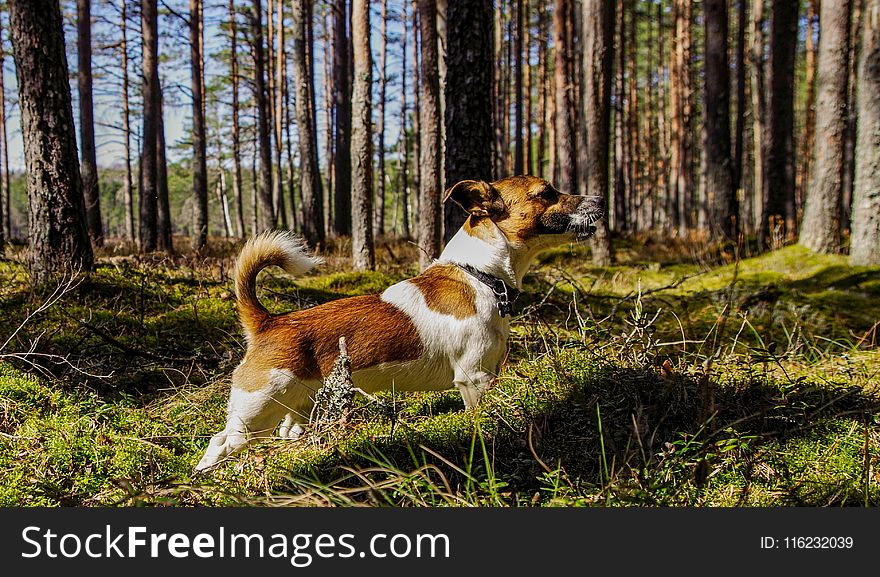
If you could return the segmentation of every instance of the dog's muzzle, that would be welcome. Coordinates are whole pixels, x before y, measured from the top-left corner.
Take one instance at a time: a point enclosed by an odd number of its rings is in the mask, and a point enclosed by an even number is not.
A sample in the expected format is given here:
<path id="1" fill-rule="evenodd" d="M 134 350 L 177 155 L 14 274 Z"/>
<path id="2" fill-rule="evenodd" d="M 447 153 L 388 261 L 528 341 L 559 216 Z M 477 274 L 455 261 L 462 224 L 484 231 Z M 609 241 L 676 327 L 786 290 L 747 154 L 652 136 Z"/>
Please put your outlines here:
<path id="1" fill-rule="evenodd" d="M 605 209 L 606 203 L 603 196 L 584 196 L 574 213 L 571 214 L 571 220 L 570 227 L 578 240 L 586 239 L 594 235 L 596 231 L 596 226 L 591 226 L 605 216 Z"/>

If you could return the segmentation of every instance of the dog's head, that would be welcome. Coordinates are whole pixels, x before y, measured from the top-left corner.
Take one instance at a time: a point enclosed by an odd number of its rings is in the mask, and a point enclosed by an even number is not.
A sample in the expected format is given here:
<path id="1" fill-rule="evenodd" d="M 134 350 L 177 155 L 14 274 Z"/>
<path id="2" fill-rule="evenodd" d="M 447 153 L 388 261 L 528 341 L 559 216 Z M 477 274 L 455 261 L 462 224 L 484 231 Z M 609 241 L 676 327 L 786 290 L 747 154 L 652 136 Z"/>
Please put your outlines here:
<path id="1" fill-rule="evenodd" d="M 554 244 L 571 240 L 581 240 L 591 237 L 597 229 L 592 225 L 605 215 L 605 202 L 603 197 L 572 195 L 557 191 L 548 181 L 532 176 L 514 176 L 489 183 L 484 181 L 465 180 L 453 185 L 446 193 L 444 200 L 451 200 L 461 206 L 470 216 L 465 227 L 476 232 L 480 227 L 493 224 L 514 244 L 520 246 Z"/>

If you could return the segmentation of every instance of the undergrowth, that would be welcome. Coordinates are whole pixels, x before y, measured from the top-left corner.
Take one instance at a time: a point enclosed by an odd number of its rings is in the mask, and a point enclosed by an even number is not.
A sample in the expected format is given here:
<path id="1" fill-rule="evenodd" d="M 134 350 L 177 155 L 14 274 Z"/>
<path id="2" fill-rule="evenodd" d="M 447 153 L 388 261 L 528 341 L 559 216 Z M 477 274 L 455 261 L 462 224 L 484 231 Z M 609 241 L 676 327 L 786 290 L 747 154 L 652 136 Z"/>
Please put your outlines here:
<path id="1" fill-rule="evenodd" d="M 29 287 L 24 268 L 13 258 L 0 263 L 0 505 L 175 505 L 612 506 L 657 506 L 880 505 L 880 354 L 877 331 L 880 320 L 880 269 L 847 267 L 843 257 L 814 255 L 797 246 L 749 258 L 723 252 L 709 255 L 693 246 L 671 246 L 643 240 L 620 242 L 614 267 L 592 268 L 586 247 L 568 246 L 545 252 L 527 280 L 512 327 L 510 355 L 504 368 L 477 411 L 464 411 L 458 393 L 381 393 L 377 399 L 360 398 L 344 419 L 295 441 L 271 440 L 256 444 L 205 477 L 190 474 L 212 434 L 222 426 L 230 373 L 244 353 L 229 282 L 233 247 L 216 247 L 206 255 L 144 259 L 104 253 L 95 272 L 38 292 Z M 340 246 L 323 269 L 293 280 L 275 269 L 263 274 L 260 297 L 271 311 L 286 311 L 349 295 L 376 292 L 414 273 L 411 245 L 387 245 L 378 273 L 346 272 Z"/>

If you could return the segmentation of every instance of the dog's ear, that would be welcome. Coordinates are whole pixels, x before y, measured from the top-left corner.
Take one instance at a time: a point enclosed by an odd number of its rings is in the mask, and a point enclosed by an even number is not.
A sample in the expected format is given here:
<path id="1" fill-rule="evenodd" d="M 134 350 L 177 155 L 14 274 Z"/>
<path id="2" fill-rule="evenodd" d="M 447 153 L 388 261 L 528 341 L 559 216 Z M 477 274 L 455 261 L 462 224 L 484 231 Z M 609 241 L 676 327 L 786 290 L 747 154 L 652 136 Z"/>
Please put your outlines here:
<path id="1" fill-rule="evenodd" d="M 490 184 L 484 181 L 464 180 L 457 183 L 446 191 L 444 201 L 451 200 L 460 206 L 471 215 L 478 216 L 493 216 L 503 213 L 504 205 L 496 189 Z"/>

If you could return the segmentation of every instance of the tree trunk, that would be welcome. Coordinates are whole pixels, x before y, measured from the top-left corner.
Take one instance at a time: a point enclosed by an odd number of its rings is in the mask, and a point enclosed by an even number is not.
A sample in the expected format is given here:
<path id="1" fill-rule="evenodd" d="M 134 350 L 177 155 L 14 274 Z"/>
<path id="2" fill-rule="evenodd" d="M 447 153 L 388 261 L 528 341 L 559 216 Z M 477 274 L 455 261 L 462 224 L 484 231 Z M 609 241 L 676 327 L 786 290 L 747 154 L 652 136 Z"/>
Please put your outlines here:
<path id="1" fill-rule="evenodd" d="M 670 172 L 670 188 L 675 204 L 676 223 L 679 237 L 684 237 L 691 224 L 690 212 L 692 191 L 691 134 L 692 129 L 691 106 L 690 62 L 691 58 L 690 29 L 690 2 L 686 0 L 673 0 L 673 45 L 670 78 L 671 87 L 670 102 L 671 117 Z"/>
<path id="2" fill-rule="evenodd" d="M 89 270 L 93 267 L 93 255 L 85 223 L 85 209 L 79 165 L 60 7 L 56 0 L 10 0 L 8 4 L 13 52 L 18 83 L 27 178 L 29 209 L 29 245 L 28 262 L 32 284 L 43 284 L 59 274 L 78 269 Z"/>
<path id="3" fill-rule="evenodd" d="M 523 133 L 524 124 L 523 113 L 523 76 L 524 54 L 523 50 L 524 20 L 523 0 L 515 0 L 515 12 L 516 32 L 513 41 L 515 45 L 514 72 L 514 121 L 515 125 L 514 138 L 514 153 L 513 172 L 517 175 L 525 174 L 523 158 L 524 154 Z"/>
<path id="4" fill-rule="evenodd" d="M 409 150 L 407 134 L 407 114 L 408 110 L 407 101 L 407 37 L 406 28 L 408 23 L 407 12 L 407 4 L 404 0 L 401 7 L 401 15 L 404 31 L 401 35 L 401 84 L 400 139 L 401 156 L 400 171 L 400 193 L 401 229 L 400 234 L 406 239 L 411 238 L 410 212 L 409 207 L 410 198 L 409 163 Z"/>
<path id="5" fill-rule="evenodd" d="M 706 164 L 704 168 L 708 212 L 710 216 L 710 235 L 714 238 L 736 239 L 738 211 L 735 192 L 732 185 L 730 142 L 730 86 L 728 56 L 728 13 L 726 0 L 704 0 L 705 44 L 704 124 Z"/>
<path id="6" fill-rule="evenodd" d="M 753 154 L 753 170 L 751 198 L 755 223 L 759 234 L 763 225 L 764 170 L 766 159 L 766 95 L 765 62 L 764 53 L 765 49 L 764 28 L 764 0 L 752 0 L 752 36 L 750 54 L 752 114 Z"/>
<path id="7" fill-rule="evenodd" d="M 241 239 L 246 236 L 244 221 L 242 182 L 240 132 L 239 111 L 239 80 L 237 46 L 237 21 L 234 0 L 229 0 L 228 8 L 229 14 L 230 58 L 230 73 L 232 97 L 232 122 L 231 131 L 233 164 L 232 177 L 233 198 L 236 206 L 235 211 L 235 221 L 237 234 Z"/>
<path id="8" fill-rule="evenodd" d="M 351 235 L 351 193 L 352 179 L 351 152 L 351 135 L 352 121 L 351 96 L 350 39 L 347 31 L 348 21 L 346 0 L 335 0 L 333 5 L 334 13 L 334 50 L 333 54 L 334 70 L 334 106 L 336 114 L 335 137 L 334 228 L 336 235 Z"/>
<path id="9" fill-rule="evenodd" d="M 385 231 L 386 193 L 385 146 L 385 133 L 387 66 L 387 21 L 388 17 L 387 10 L 387 0 L 382 0 L 381 7 L 381 33 L 379 67 L 379 81 L 377 138 L 378 142 L 377 149 L 377 186 L 375 216 L 375 235 L 383 235 Z"/>
<path id="10" fill-rule="evenodd" d="M 123 186 L 125 238 L 129 241 L 135 241 L 134 205 L 131 157 L 131 138 L 129 88 L 127 26 L 127 0 L 121 0 L 120 4 L 121 24 L 121 39 L 120 50 L 122 81 L 122 110 L 124 157 L 124 177 Z"/>
<path id="11" fill-rule="evenodd" d="M 626 167 L 629 161 L 626 155 L 624 120 L 624 102 L 626 95 L 625 70 L 626 58 L 626 13 L 623 3 L 617 13 L 617 68 L 615 82 L 615 116 L 614 120 L 615 140 L 615 178 L 613 200 L 608 206 L 608 214 L 609 226 L 618 231 L 626 231 L 629 227 L 629 220 L 626 201 L 627 179 Z M 674 74 L 670 78 L 670 83 L 673 82 Z"/>
<path id="12" fill-rule="evenodd" d="M 794 194 L 794 99 L 795 67 L 799 0 L 772 0 L 770 35 L 769 77 L 766 133 L 767 137 L 764 182 L 764 207 L 761 239 L 764 246 L 776 246 L 793 238 L 796 233 Z"/>
<path id="13" fill-rule="evenodd" d="M 738 200 L 744 204 L 748 202 L 742 192 L 743 184 L 743 158 L 746 110 L 746 83 L 745 54 L 747 18 L 747 0 L 737 0 L 737 31 L 735 51 L 736 83 L 736 111 L 734 125 L 734 145 L 732 161 L 732 188 Z M 749 223 L 740 216 L 740 230 L 747 230 Z M 743 214 L 742 206 L 740 206 L 741 215 Z"/>
<path id="14" fill-rule="evenodd" d="M 9 242 L 13 236 L 11 213 L 11 198 L 9 182 L 8 146 L 6 122 L 5 76 L 4 72 L 5 60 L 5 52 L 4 43 L 0 41 L 0 142 L 2 166 L 0 166 L 0 202 L 5 208 L 0 214 L 0 229 L 3 233 L 2 237 Z M 2 19 L 0 19 L 0 40 L 3 36 Z"/>
<path id="15" fill-rule="evenodd" d="M 492 181 L 493 106 L 492 97 L 493 35 L 493 8 L 491 0 L 449 0 L 447 8 L 447 68 L 445 124 L 446 131 L 445 180 L 450 187 L 463 179 Z M 451 202 L 444 205 L 444 241 L 448 242 L 464 223 L 468 215 L 458 206 Z"/>
<path id="16" fill-rule="evenodd" d="M 172 238 L 172 221 L 169 196 L 164 119 L 164 98 L 157 71 L 156 83 L 159 89 L 158 125 L 155 144 L 157 151 L 157 167 L 156 171 L 157 177 L 157 248 L 170 254 L 174 252 Z"/>
<path id="17" fill-rule="evenodd" d="M 86 211 L 86 223 L 90 238 L 93 244 L 98 247 L 103 246 L 104 238 L 101 214 L 95 143 L 91 45 L 91 0 L 77 0 L 77 48 L 78 66 L 77 71 L 79 102 L 79 118 L 81 158 L 80 165 Z"/>
<path id="18" fill-rule="evenodd" d="M 412 0 L 412 24 L 411 28 L 413 36 L 412 56 L 413 60 L 413 85 L 414 101 L 412 117 L 413 127 L 413 184 L 415 208 L 413 212 L 417 239 L 420 237 L 419 228 L 421 193 L 421 124 L 420 120 L 421 114 L 421 94 L 419 20 L 418 0 Z"/>
<path id="19" fill-rule="evenodd" d="M 440 148 L 440 121 L 439 80 L 436 20 L 436 0 L 418 0 L 419 24 L 421 39 L 421 108 L 420 112 L 421 150 L 419 231 L 420 265 L 423 270 L 439 256 L 441 241 L 441 217 L 440 194 L 441 183 Z"/>
<path id="20" fill-rule="evenodd" d="M 820 7 L 820 18 L 822 29 L 818 50 L 817 77 L 818 98 L 816 102 L 815 121 L 816 138 L 813 150 L 813 172 L 807 191 L 803 220 L 799 239 L 800 243 L 814 251 L 824 253 L 836 253 L 841 251 L 841 217 L 845 160 L 845 139 L 848 115 L 847 102 L 848 89 L 851 4 L 849 0 L 825 0 Z"/>
<path id="21" fill-rule="evenodd" d="M 555 102 L 556 112 L 555 133 L 556 162 L 557 168 L 556 187 L 563 192 L 573 194 L 576 190 L 575 135 L 572 116 L 573 104 L 573 81 L 568 72 L 570 68 L 569 61 L 570 46 L 568 45 L 571 23 L 567 17 L 569 0 L 554 0 L 553 29 L 554 57 L 554 78 L 556 91 Z"/>
<path id="22" fill-rule="evenodd" d="M 258 183 L 259 225 L 260 232 L 273 229 L 276 224 L 276 218 L 272 195 L 272 157 L 268 115 L 269 111 L 266 90 L 266 61 L 264 51 L 264 45 L 262 19 L 262 0 L 253 0 L 251 19 L 251 23 L 254 60 L 254 81 L 253 86 L 257 115 L 257 133 L 259 153 L 259 179 Z"/>
<path id="23" fill-rule="evenodd" d="M 862 30 L 857 93 L 858 122 L 857 129 L 854 196 L 853 200 L 850 263 L 854 265 L 880 265 L 880 101 L 877 97 L 880 92 L 880 0 L 865 0 L 862 16 Z"/>
<path id="24" fill-rule="evenodd" d="M 814 39 L 814 34 L 818 26 L 817 0 L 808 0 L 808 5 L 805 36 L 805 75 L 806 95 L 805 110 L 800 137 L 797 144 L 797 158 L 801 161 L 796 164 L 795 189 L 795 203 L 798 211 L 805 207 L 805 200 L 809 190 L 814 158 L 813 152 L 815 144 L 816 104 L 816 65 L 818 46 Z"/>
<path id="25" fill-rule="evenodd" d="M 312 25 L 310 19 L 306 17 L 307 9 L 303 2 L 294 2 L 292 16 L 292 33 L 293 37 L 292 58 L 296 95 L 295 100 L 301 175 L 301 199 L 303 208 L 302 231 L 305 238 L 311 246 L 317 248 L 323 246 L 325 239 L 322 184 L 318 165 L 317 136 L 313 131 L 312 112 L 315 106 L 315 99 L 312 76 L 307 55 L 308 28 Z"/>
<path id="26" fill-rule="evenodd" d="M 352 52 L 354 69 L 353 82 L 351 150 L 352 166 L 352 189 L 351 193 L 352 213 L 352 265 L 355 270 L 367 270 L 375 268 L 375 257 L 373 235 L 372 184 L 372 143 L 371 114 L 372 60 L 370 46 L 370 11 L 369 0 L 352 0 Z"/>
<path id="27" fill-rule="evenodd" d="M 157 12 L 157 0 L 142 0 L 141 8 L 142 50 L 142 91 L 143 109 L 142 148 L 140 164 L 140 228 L 139 235 L 141 252 L 154 252 L 158 245 L 158 224 L 157 149 L 157 135 L 159 120 L 158 33 Z"/>
<path id="28" fill-rule="evenodd" d="M 208 192 L 205 124 L 202 87 L 201 22 L 200 0 L 189 0 L 189 24 L 191 67 L 192 113 L 192 136 L 193 156 L 192 162 L 193 172 L 193 213 L 191 246 L 194 251 L 201 251 L 206 247 L 208 231 Z"/>
<path id="29" fill-rule="evenodd" d="M 608 199 L 609 190 L 610 124 L 614 36 L 616 3 L 608 0 L 584 0 L 582 10 L 584 37 L 582 120 L 585 127 L 586 143 L 586 193 Z M 591 242 L 593 264 L 597 266 L 608 266 L 612 259 L 607 220 L 603 218 L 596 224 L 596 233 Z"/>
<path id="30" fill-rule="evenodd" d="M 286 58 L 284 43 L 285 30 L 284 23 L 284 0 L 277 0 L 275 34 L 277 38 L 274 53 L 274 63 L 270 63 L 270 68 L 274 67 L 274 89 L 272 93 L 274 110 L 272 114 L 274 134 L 273 192 L 274 205 L 279 225 L 283 228 L 288 227 L 284 188 L 282 175 L 283 129 L 283 108 L 285 85 L 285 62 Z M 269 12 L 269 20 L 271 21 L 273 15 Z M 290 207 L 295 211 L 295 206 Z"/>

